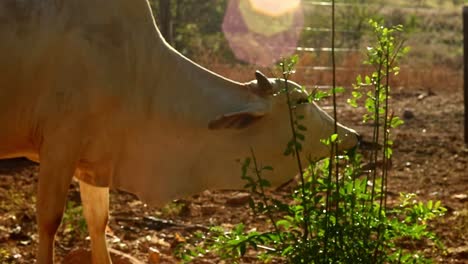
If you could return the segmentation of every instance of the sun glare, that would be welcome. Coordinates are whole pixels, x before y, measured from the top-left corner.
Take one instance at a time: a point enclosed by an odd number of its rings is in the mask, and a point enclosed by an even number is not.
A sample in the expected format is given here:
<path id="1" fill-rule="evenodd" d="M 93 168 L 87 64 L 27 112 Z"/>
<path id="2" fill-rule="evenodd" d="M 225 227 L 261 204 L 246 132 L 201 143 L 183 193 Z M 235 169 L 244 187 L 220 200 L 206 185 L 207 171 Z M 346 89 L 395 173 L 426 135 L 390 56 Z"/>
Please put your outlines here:
<path id="1" fill-rule="evenodd" d="M 261 66 L 269 66 L 282 57 L 286 57 L 293 53 L 298 42 L 300 33 L 297 29 L 302 27 L 303 23 L 303 10 L 301 4 L 301 0 L 229 0 L 228 7 L 224 19 L 222 28 L 232 50 L 238 59 Z"/>
<path id="2" fill-rule="evenodd" d="M 250 4 L 254 10 L 258 12 L 263 14 L 277 17 L 294 11 L 300 7 L 301 0 L 249 0 Z"/>

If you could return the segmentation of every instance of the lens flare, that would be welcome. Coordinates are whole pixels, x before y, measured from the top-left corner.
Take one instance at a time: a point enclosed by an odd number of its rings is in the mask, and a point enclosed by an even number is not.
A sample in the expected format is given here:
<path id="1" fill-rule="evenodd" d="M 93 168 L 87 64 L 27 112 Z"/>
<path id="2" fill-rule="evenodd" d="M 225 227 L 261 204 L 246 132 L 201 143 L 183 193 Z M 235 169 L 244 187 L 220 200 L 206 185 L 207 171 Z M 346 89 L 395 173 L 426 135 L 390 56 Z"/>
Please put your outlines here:
<path id="1" fill-rule="evenodd" d="M 300 29 L 303 25 L 303 12 L 301 4 L 301 0 L 229 0 L 228 6 L 223 23 L 223 31 L 228 41 L 230 46 L 237 58 L 247 62 L 262 66 L 269 66 L 281 58 L 291 55 L 294 51 L 298 41 L 300 33 Z"/>
<path id="2" fill-rule="evenodd" d="M 276 17 L 283 15 L 287 13 L 290 13 L 296 10 L 300 7 L 301 1 L 299 0 L 249 0 L 252 9 L 260 13 L 271 16 Z"/>
<path id="3" fill-rule="evenodd" d="M 277 15 L 266 14 L 266 10 L 267 11 L 279 10 L 269 8 L 260 10 L 261 9 L 255 9 L 250 0 L 241 0 L 239 4 L 239 8 L 244 21 L 249 29 L 250 30 L 256 33 L 265 35 L 270 36 L 286 31 L 290 29 L 294 21 L 294 13 L 290 12 L 281 12 L 283 13 L 276 12 Z"/>

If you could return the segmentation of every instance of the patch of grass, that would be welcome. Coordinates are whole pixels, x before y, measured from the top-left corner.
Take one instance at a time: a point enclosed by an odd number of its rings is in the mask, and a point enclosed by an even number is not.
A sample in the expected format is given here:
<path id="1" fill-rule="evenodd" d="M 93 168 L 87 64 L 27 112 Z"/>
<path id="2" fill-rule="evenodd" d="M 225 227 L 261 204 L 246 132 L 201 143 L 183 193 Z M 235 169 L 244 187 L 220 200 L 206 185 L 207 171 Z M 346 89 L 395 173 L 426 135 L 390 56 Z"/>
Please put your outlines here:
<path id="1" fill-rule="evenodd" d="M 83 215 L 83 209 L 81 204 L 78 204 L 72 201 L 68 201 L 63 216 L 61 228 L 63 233 L 65 237 L 72 238 L 83 238 L 87 236 L 87 227 L 86 222 Z"/>

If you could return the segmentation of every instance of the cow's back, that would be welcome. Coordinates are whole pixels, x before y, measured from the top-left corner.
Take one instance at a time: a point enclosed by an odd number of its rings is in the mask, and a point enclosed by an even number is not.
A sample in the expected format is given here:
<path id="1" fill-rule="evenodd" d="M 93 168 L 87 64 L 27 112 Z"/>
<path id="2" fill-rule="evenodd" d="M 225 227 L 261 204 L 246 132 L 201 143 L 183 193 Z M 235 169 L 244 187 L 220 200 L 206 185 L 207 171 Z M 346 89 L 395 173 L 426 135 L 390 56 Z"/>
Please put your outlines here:
<path id="1" fill-rule="evenodd" d="M 139 100 L 135 96 L 145 97 L 144 93 L 135 91 L 145 81 L 143 76 L 147 51 L 145 47 L 154 46 L 154 41 L 158 36 L 155 31 L 152 17 L 146 0 L 135 1 L 123 0 L 117 1 L 71 0 L 67 1 L 53 0 L 2 0 L 0 6 L 0 157 L 5 157 L 37 154 L 38 148 L 47 130 L 53 131 L 62 124 L 104 118 L 120 107 L 129 107 L 130 100 Z M 126 100 L 127 106 L 123 105 Z"/>

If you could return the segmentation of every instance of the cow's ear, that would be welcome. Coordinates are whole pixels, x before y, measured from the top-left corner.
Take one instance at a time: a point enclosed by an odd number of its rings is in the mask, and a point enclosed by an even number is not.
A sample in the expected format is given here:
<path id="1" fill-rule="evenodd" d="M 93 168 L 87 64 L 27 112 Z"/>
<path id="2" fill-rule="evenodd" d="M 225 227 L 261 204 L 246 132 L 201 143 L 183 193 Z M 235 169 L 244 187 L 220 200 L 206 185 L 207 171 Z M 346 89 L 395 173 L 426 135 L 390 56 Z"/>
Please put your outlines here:
<path id="1" fill-rule="evenodd" d="M 265 114 L 261 112 L 249 112 L 238 112 L 226 114 L 220 116 L 213 120 L 209 122 L 208 127 L 213 130 L 220 129 L 242 129 L 247 127 L 253 124 L 258 120 L 264 116 Z"/>
<path id="2" fill-rule="evenodd" d="M 255 73 L 255 75 L 257 82 L 257 93 L 262 96 L 270 95 L 274 93 L 272 84 L 264 74 L 257 70 Z"/>

